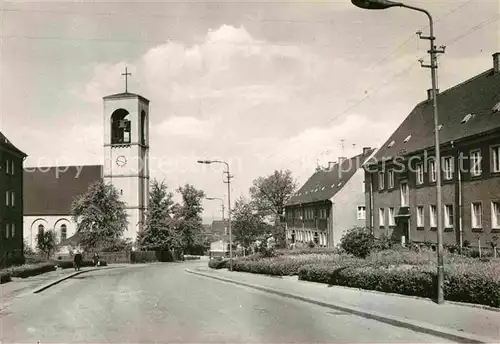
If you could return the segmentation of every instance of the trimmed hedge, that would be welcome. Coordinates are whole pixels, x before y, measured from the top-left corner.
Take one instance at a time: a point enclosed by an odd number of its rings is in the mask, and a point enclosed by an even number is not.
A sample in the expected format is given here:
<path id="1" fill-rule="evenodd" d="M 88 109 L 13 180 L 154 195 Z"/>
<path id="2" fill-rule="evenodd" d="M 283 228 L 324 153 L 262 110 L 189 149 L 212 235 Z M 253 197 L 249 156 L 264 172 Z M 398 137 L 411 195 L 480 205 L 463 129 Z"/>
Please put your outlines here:
<path id="1" fill-rule="evenodd" d="M 311 264 L 300 267 L 298 273 L 300 280 L 385 292 L 429 298 L 436 298 L 436 268 L 432 264 L 415 266 L 404 265 L 393 268 L 369 266 L 360 267 L 356 266 L 335 266 L 324 264 Z M 447 300 L 487 305 L 494 307 L 500 307 L 500 266 L 493 263 L 476 263 L 474 264 L 451 265 L 445 267 L 445 278 L 444 293 Z"/>
<path id="2" fill-rule="evenodd" d="M 55 264 L 51 263 L 41 263 L 37 264 L 30 264 L 19 266 L 8 268 L 1 272 L 7 274 L 11 277 L 21 278 L 25 278 L 34 276 L 42 274 L 48 272 L 57 270 Z"/>
<path id="3" fill-rule="evenodd" d="M 308 254 L 307 255 L 287 256 L 282 256 L 252 260 L 242 260 L 238 259 L 233 262 L 233 270 L 236 271 L 279 276 L 289 276 L 298 274 L 299 269 L 304 265 L 321 263 L 349 265 L 349 264 L 366 265 L 366 261 L 360 259 L 345 255 Z"/>
<path id="4" fill-rule="evenodd" d="M 211 259 L 213 260 L 209 260 L 208 266 L 213 269 L 221 269 L 228 268 L 229 266 L 229 259 Z M 233 259 L 233 271 L 234 269 L 234 265 L 235 261 Z"/>
<path id="5" fill-rule="evenodd" d="M 63 269 L 74 268 L 73 261 L 65 260 L 62 261 L 55 261 L 54 264 L 55 265 L 60 268 Z M 95 265 L 94 264 L 93 260 L 83 260 L 82 265 L 82 267 L 92 267 Z M 100 260 L 100 265 L 98 266 L 107 266 L 107 262 L 103 260 Z"/>

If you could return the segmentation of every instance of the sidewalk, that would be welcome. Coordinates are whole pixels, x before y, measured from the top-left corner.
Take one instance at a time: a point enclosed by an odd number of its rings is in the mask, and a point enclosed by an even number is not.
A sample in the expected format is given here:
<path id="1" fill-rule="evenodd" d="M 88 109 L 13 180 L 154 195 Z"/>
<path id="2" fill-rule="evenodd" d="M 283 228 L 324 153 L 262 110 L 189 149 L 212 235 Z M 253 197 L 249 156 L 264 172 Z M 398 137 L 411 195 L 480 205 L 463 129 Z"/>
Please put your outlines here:
<path id="1" fill-rule="evenodd" d="M 61 269 L 26 278 L 12 278 L 12 282 L 5 283 L 0 285 L 0 303 L 3 304 L 7 301 L 31 291 L 51 283 L 68 277 L 76 272 L 72 267 L 67 269 Z M 85 267 L 81 268 L 80 272 L 85 272 L 90 270 L 112 268 L 122 266 L 119 264 L 114 264 L 109 266 L 99 268 L 89 267 Z"/>
<path id="2" fill-rule="evenodd" d="M 280 292 L 329 304 L 337 305 L 343 307 L 360 309 L 367 313 L 374 313 L 386 315 L 411 322 L 427 324 L 431 327 L 437 327 L 488 338 L 494 339 L 494 342 L 500 342 L 500 312 L 448 303 L 440 305 L 426 299 L 374 292 L 302 281 L 298 281 L 298 277 L 275 277 L 239 272 L 231 272 L 226 269 L 216 270 L 205 267 L 199 267 L 192 270 L 218 278 L 229 279 L 238 283 L 244 283 L 272 289 Z"/>

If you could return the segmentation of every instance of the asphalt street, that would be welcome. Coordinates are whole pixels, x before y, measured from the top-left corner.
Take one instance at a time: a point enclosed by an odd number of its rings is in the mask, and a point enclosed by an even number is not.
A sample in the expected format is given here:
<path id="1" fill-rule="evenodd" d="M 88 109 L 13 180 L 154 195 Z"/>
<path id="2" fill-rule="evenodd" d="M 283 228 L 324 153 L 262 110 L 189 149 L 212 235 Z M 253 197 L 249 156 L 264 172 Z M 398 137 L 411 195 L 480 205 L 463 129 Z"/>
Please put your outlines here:
<path id="1" fill-rule="evenodd" d="M 1 311 L 1 343 L 89 343 L 319 343 L 353 342 L 386 343 L 446 342 L 446 340 L 310 304 L 199 276 L 186 273 L 184 269 L 197 263 L 170 264 L 166 263 L 97 271 L 81 275 L 61 283 L 39 294 L 32 294 L 16 300 L 8 308 Z"/>

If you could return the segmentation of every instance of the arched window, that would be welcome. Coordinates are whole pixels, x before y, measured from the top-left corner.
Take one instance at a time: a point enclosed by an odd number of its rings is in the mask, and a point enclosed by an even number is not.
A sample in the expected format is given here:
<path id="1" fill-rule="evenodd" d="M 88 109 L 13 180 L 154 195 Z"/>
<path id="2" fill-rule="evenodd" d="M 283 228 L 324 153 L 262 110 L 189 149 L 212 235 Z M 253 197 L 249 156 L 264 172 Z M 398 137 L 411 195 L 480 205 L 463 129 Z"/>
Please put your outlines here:
<path id="1" fill-rule="evenodd" d="M 67 239 L 67 228 L 66 224 L 62 224 L 60 227 L 61 236 L 61 240 L 63 240 Z"/>
<path id="2" fill-rule="evenodd" d="M 140 127 L 141 133 L 140 139 L 141 137 L 141 144 L 146 145 L 146 121 L 147 123 L 146 114 L 144 110 L 141 113 L 141 123 Z"/>
<path id="3" fill-rule="evenodd" d="M 41 223 L 38 227 L 38 233 L 39 235 L 43 235 L 44 231 L 44 227 Z"/>
<path id="4" fill-rule="evenodd" d="M 116 144 L 131 143 L 131 123 L 129 114 L 126 110 L 122 109 L 118 109 L 112 114 L 111 119 L 111 143 Z"/>

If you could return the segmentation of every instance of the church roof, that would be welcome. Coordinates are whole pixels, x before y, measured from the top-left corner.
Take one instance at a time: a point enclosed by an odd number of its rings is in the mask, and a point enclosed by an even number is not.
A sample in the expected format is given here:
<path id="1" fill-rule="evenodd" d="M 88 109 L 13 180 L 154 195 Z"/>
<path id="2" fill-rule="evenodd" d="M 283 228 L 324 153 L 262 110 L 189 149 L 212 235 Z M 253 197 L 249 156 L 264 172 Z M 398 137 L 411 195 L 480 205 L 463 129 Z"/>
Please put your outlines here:
<path id="1" fill-rule="evenodd" d="M 141 96 L 137 94 L 126 92 L 122 93 L 120 93 L 103 97 L 104 100 L 111 99 L 119 99 L 134 98 L 138 98 L 147 103 L 151 102 L 150 101 L 142 96 Z"/>
<path id="2" fill-rule="evenodd" d="M 69 215 L 72 203 L 74 198 L 85 193 L 90 185 L 98 181 L 102 180 L 103 167 L 100 165 L 88 165 L 84 166 L 61 166 L 39 167 L 28 167 L 24 168 L 24 188 L 23 192 L 24 204 L 24 215 L 28 216 L 55 215 Z"/>
<path id="3" fill-rule="evenodd" d="M 0 146 L 2 146 L 21 155 L 23 156 L 21 157 L 25 157 L 28 155 L 16 147 L 9 141 L 5 135 L 0 132 Z"/>

